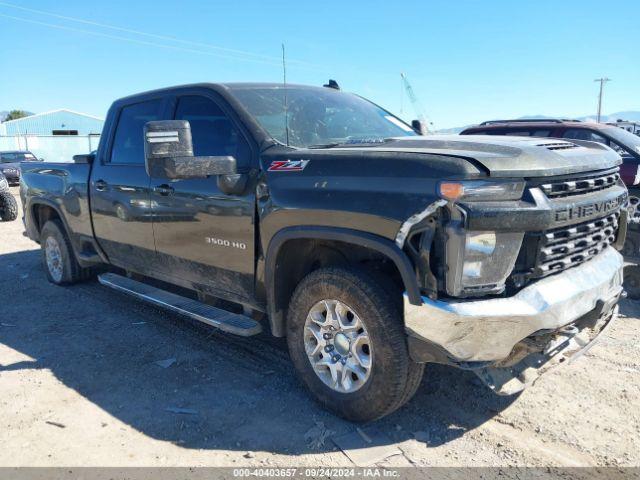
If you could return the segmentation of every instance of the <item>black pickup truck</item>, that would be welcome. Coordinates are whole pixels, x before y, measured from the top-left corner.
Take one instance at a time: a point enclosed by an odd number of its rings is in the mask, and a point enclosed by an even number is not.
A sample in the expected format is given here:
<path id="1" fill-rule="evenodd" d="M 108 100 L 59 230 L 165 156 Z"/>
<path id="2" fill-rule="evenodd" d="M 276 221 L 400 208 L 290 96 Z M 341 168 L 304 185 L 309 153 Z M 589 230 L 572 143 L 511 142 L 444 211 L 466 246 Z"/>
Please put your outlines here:
<path id="1" fill-rule="evenodd" d="M 618 251 L 625 237 L 627 192 L 617 170 L 622 159 L 607 146 L 591 142 L 492 136 L 421 136 L 396 116 L 358 96 L 330 88 L 272 84 L 201 84 L 148 92 L 116 101 L 109 111 L 97 154 L 77 156 L 74 164 L 23 163 L 21 194 L 28 237 L 41 244 L 43 263 L 49 281 L 66 285 L 97 275 L 102 284 L 238 335 L 255 335 L 266 329 L 273 335 L 287 338 L 291 359 L 303 383 L 322 404 L 350 420 L 367 421 L 383 416 L 402 406 L 418 389 L 425 363 L 435 362 L 473 371 L 500 395 L 517 393 L 551 367 L 585 351 L 616 318 L 618 300 L 622 295 L 622 258 Z"/>

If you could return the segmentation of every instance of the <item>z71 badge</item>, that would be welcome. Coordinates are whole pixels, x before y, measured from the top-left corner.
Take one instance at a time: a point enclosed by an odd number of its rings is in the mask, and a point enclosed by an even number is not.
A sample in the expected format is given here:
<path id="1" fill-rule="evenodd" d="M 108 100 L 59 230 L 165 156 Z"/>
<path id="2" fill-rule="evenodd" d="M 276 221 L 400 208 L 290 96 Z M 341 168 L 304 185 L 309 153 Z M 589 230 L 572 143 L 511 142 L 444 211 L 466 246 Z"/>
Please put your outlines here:
<path id="1" fill-rule="evenodd" d="M 274 171 L 289 172 L 302 171 L 306 167 L 310 160 L 285 160 L 281 161 L 273 161 L 267 171 Z"/>

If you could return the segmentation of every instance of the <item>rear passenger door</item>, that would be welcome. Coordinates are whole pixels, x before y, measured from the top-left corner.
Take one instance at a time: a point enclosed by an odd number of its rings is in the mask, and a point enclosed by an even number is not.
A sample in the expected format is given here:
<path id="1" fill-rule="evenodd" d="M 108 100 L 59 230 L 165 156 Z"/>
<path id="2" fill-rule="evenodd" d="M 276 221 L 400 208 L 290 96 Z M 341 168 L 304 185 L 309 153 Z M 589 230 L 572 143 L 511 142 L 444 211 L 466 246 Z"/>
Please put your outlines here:
<path id="1" fill-rule="evenodd" d="M 107 134 L 109 138 L 106 149 L 101 149 L 101 158 L 97 158 L 91 173 L 90 188 L 91 209 L 95 236 L 100 245 L 112 263 L 123 268 L 152 276 L 157 264 L 154 245 L 150 193 L 150 179 L 145 170 L 143 127 L 149 121 L 166 119 L 169 105 L 166 99 L 156 98 L 117 107 L 115 124 Z"/>
<path id="2" fill-rule="evenodd" d="M 242 195 L 229 195 L 219 189 L 217 175 L 200 179 L 183 179 L 173 180 L 152 178 L 151 202 L 154 215 L 154 237 L 159 260 L 167 275 L 177 280 L 181 284 L 187 283 L 190 287 L 230 300 L 250 302 L 253 298 L 255 262 L 255 188 L 249 184 Z M 230 109 L 216 96 L 204 93 L 177 96 L 174 119 L 186 120 L 190 123 L 195 156 L 235 156 L 239 172 L 247 172 L 258 162 L 248 138 Z"/>

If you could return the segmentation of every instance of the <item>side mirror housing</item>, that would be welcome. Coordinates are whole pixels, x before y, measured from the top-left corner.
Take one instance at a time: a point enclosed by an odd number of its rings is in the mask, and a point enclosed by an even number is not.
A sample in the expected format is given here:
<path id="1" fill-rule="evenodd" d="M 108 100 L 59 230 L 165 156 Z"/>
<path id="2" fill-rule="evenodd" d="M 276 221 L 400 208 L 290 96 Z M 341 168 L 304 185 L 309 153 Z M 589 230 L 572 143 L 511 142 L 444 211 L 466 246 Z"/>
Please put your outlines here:
<path id="1" fill-rule="evenodd" d="M 426 126 L 422 121 L 415 119 L 411 121 L 411 126 L 415 132 L 419 134 L 420 135 L 425 135 L 427 134 L 427 130 Z"/>
<path id="2" fill-rule="evenodd" d="M 144 129 L 145 165 L 147 173 L 153 178 L 183 179 L 194 178 L 205 178 L 212 175 L 232 175 L 237 173 L 236 159 L 231 156 L 194 156 L 190 125 L 188 121 L 180 120 L 167 120 L 147 122 Z"/>
<path id="3" fill-rule="evenodd" d="M 76 155 L 72 156 L 74 163 L 81 164 L 92 164 L 95 159 L 95 154 L 78 154 L 80 155 Z M 40 161 L 44 161 L 44 159 L 40 159 Z"/>

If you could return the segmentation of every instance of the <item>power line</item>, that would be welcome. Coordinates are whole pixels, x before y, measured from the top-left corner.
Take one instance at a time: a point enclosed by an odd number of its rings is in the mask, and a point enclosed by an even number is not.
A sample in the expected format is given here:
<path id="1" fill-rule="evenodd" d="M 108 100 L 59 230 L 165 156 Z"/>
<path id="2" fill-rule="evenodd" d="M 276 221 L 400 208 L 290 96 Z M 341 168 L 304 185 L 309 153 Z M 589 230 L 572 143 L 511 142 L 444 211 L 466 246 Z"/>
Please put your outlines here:
<path id="1" fill-rule="evenodd" d="M 114 30 L 135 35 L 197 47 L 210 49 L 224 52 L 228 55 L 220 58 L 234 58 L 243 59 L 249 61 L 259 60 L 272 62 L 274 64 L 279 64 L 280 60 L 278 57 L 269 56 L 241 50 L 228 48 L 206 43 L 186 40 L 175 37 L 155 34 L 138 30 L 117 26 L 80 18 L 62 15 L 51 12 L 35 9 L 0 1 L 0 6 L 11 8 L 68 21 L 75 22 L 102 28 Z M 90 31 L 43 22 L 36 20 L 10 16 L 5 14 L 0 14 L 3 17 L 62 29 L 95 35 L 100 32 Z M 121 40 L 127 40 L 146 45 L 177 49 L 176 47 L 150 42 L 144 42 L 126 37 L 110 36 L 107 34 L 100 34 L 99 36 Z M 292 62 L 301 66 L 305 65 L 319 67 L 310 63 L 298 60 L 289 60 L 290 64 Z M 190 49 L 183 50 L 195 53 L 204 53 L 200 50 Z"/>
<path id="2" fill-rule="evenodd" d="M 170 45 L 163 44 L 103 33 L 75 28 L 36 20 L 22 18 L 0 13 L 0 17 L 6 18 L 14 20 L 48 27 L 63 30 L 105 38 L 112 39 L 144 45 L 168 49 L 211 56 L 228 59 L 249 61 L 272 65 L 276 66 L 280 66 L 280 62 L 276 61 L 272 62 L 265 60 L 258 59 L 240 58 L 218 53 Z"/>

